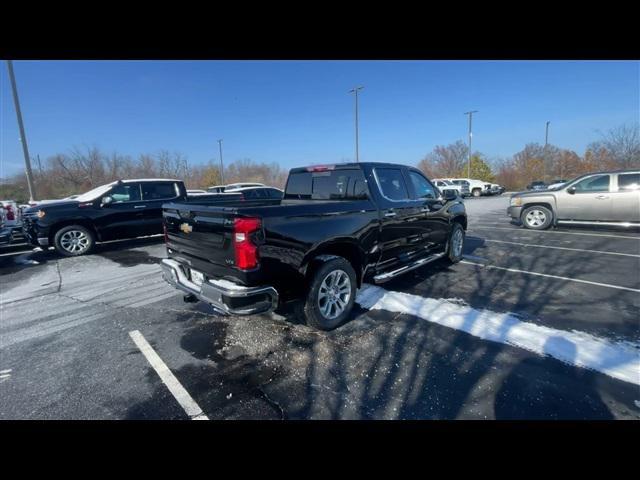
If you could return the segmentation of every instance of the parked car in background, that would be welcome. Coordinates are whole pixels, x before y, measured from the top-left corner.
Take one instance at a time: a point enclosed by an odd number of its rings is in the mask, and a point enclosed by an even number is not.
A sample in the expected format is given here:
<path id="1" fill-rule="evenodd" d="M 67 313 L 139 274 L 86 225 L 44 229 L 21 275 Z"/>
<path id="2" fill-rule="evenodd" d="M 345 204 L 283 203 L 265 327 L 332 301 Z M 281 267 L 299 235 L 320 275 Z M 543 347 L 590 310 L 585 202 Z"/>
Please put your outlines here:
<path id="1" fill-rule="evenodd" d="M 442 179 L 433 179 L 432 181 L 439 190 L 444 193 L 444 191 L 448 190 L 452 190 L 461 197 L 464 197 L 469 195 L 468 185 L 456 184 L 448 180 Z"/>
<path id="2" fill-rule="evenodd" d="M 554 189 L 566 183 L 568 181 L 559 179 L 557 180 L 553 180 L 547 187 L 547 189 Z"/>
<path id="3" fill-rule="evenodd" d="M 188 189 L 187 192 L 188 195 L 199 194 L 207 194 L 208 192 L 204 190 L 198 189 Z"/>
<path id="4" fill-rule="evenodd" d="M 234 184 L 229 184 L 225 186 L 225 191 L 228 191 L 242 188 L 253 187 L 264 187 L 265 185 L 261 183 L 232 183 Z"/>
<path id="5" fill-rule="evenodd" d="M 490 195 L 491 193 L 490 189 L 491 185 L 490 183 L 479 180 L 466 178 L 449 178 L 445 180 L 449 180 L 455 184 L 466 184 L 468 187 L 470 196 L 479 197 L 485 195 Z"/>
<path id="6" fill-rule="evenodd" d="M 220 193 L 241 188 L 252 187 L 264 187 L 265 185 L 261 183 L 232 183 L 234 184 L 212 186 L 207 188 L 208 193 Z"/>
<path id="7" fill-rule="evenodd" d="M 22 210 L 16 201 L 10 200 L 0 200 L 0 209 L 4 215 L 4 226 L 11 229 L 14 234 L 20 234 L 22 227 Z"/>
<path id="8" fill-rule="evenodd" d="M 506 191 L 506 188 L 498 184 L 495 184 L 491 183 L 490 192 L 493 195 L 500 195 Z"/>
<path id="9" fill-rule="evenodd" d="M 76 256 L 88 253 L 92 250 L 96 242 L 152 235 L 162 233 L 162 204 L 168 201 L 195 202 L 202 204 L 218 204 L 242 199 L 242 195 L 232 193 L 188 195 L 183 182 L 175 179 L 132 179 L 117 181 L 98 187 L 71 200 L 63 200 L 35 206 L 23 211 L 23 234 L 30 244 L 42 247 L 54 246 L 59 253 L 66 256 Z"/>
<path id="10" fill-rule="evenodd" d="M 547 188 L 547 184 L 545 182 L 541 181 L 534 181 L 527 185 L 526 188 L 528 190 L 533 190 L 537 191 L 540 190 L 544 190 Z"/>
<path id="11" fill-rule="evenodd" d="M 555 188 L 536 192 L 523 192 L 512 195 L 507 212 L 513 219 L 521 222 L 525 228 L 540 230 L 559 224 L 600 225 L 629 227 L 640 226 L 640 170 L 622 170 L 585 174 Z"/>
<path id="12" fill-rule="evenodd" d="M 418 169 L 395 164 L 361 162 L 291 169 L 282 200 L 229 203 L 223 207 L 186 204 L 178 201 L 165 204 L 164 215 L 168 258 L 162 261 L 163 276 L 168 282 L 186 293 L 185 301 L 204 301 L 220 312 L 242 315 L 268 312 L 287 300 L 302 298 L 301 310 L 309 325 L 321 329 L 333 329 L 347 319 L 354 304 L 356 289 L 366 281 L 381 283 L 441 258 L 454 262 L 461 261 L 467 220 L 464 203 L 451 189 L 442 194 Z"/>
<path id="13" fill-rule="evenodd" d="M 225 193 L 232 194 L 238 194 L 242 195 L 243 200 L 275 199 L 282 199 L 284 194 L 283 191 L 274 187 L 268 187 L 249 187 L 237 188 L 230 190 L 225 191 Z"/>
<path id="14" fill-rule="evenodd" d="M 6 212 L 4 208 L 0 208 L 0 246 L 4 246 L 9 245 L 12 241 L 13 229 L 9 227 L 5 226 L 6 216 Z"/>

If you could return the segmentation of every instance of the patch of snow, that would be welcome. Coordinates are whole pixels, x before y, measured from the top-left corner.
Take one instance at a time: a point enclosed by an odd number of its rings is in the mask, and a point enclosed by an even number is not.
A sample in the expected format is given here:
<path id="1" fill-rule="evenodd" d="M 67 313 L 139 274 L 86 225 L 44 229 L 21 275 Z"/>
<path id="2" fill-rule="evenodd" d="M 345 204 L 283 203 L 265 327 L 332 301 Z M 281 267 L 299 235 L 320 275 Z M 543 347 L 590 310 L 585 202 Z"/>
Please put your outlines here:
<path id="1" fill-rule="evenodd" d="M 640 352 L 626 343 L 616 343 L 579 331 L 564 331 L 522 321 L 510 313 L 498 313 L 487 310 L 477 310 L 441 299 L 426 298 L 415 295 L 390 291 L 371 285 L 364 285 L 356 297 L 356 302 L 366 309 L 377 309 L 413 315 L 434 323 L 465 332 L 485 340 L 516 346 L 541 355 L 547 355 L 569 364 L 598 371 L 614 378 L 640 386 Z"/>

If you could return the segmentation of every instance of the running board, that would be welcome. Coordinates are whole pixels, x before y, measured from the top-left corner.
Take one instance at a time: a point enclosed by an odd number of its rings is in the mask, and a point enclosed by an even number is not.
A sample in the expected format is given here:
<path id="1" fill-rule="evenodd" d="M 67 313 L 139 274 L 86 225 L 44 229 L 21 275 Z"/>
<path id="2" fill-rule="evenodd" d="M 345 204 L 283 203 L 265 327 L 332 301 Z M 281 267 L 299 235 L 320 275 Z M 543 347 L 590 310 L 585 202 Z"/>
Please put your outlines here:
<path id="1" fill-rule="evenodd" d="M 615 226 L 626 227 L 640 227 L 640 223 L 636 222 L 615 222 L 593 221 L 586 221 L 564 220 L 558 220 L 557 223 L 560 224 L 568 224 L 591 225 Z"/>
<path id="2" fill-rule="evenodd" d="M 402 267 L 395 270 L 377 275 L 373 278 L 375 283 L 381 283 L 389 280 L 397 276 L 420 267 L 426 264 L 430 263 L 443 257 L 447 254 L 444 251 L 443 253 L 433 254 L 428 257 L 420 259 L 410 265 L 406 265 Z"/>

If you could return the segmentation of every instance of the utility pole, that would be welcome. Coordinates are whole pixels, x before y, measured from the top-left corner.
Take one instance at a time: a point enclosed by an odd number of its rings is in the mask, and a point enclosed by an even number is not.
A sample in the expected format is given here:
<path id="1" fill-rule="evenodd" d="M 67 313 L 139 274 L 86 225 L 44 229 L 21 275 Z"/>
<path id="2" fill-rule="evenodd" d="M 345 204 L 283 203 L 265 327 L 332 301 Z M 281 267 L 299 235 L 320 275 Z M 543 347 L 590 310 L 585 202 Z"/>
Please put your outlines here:
<path id="1" fill-rule="evenodd" d="M 17 119 L 20 133 L 20 137 L 25 161 L 25 168 L 29 192 L 30 197 L 30 201 L 34 201 L 36 194 L 33 181 L 33 177 L 27 143 L 19 101 L 13 66 L 11 60 L 7 60 L 7 64 L 12 90 Z"/>
<path id="2" fill-rule="evenodd" d="M 219 145 L 220 159 L 220 165 L 221 183 L 224 185 L 223 159 L 222 154 L 222 139 L 219 139 L 218 141 Z"/>
<path id="3" fill-rule="evenodd" d="M 356 158 L 356 162 L 359 162 L 359 136 L 358 113 L 358 91 L 363 89 L 363 86 L 358 86 L 348 92 L 355 94 L 355 136 Z"/>
<path id="4" fill-rule="evenodd" d="M 550 121 L 546 121 L 545 138 L 544 154 L 543 165 L 543 177 L 542 181 L 544 182 L 546 179 L 546 173 L 547 153 L 548 137 L 548 133 Z"/>
<path id="5" fill-rule="evenodd" d="M 469 147 L 468 156 L 468 178 L 472 177 L 471 176 L 470 174 L 470 170 L 472 151 L 472 116 L 473 114 L 479 112 L 477 111 L 470 111 L 463 114 L 468 115 L 469 115 L 468 138 Z"/>

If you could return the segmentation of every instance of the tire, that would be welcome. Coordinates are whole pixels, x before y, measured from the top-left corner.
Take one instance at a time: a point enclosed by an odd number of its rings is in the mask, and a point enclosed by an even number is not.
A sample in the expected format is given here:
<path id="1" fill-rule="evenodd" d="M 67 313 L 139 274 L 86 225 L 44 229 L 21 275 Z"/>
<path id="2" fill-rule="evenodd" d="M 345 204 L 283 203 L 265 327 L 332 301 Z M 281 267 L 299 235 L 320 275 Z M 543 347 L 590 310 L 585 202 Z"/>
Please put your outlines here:
<path id="1" fill-rule="evenodd" d="M 472 192 L 473 197 L 475 197 L 477 198 L 481 196 L 481 190 L 479 189 L 474 189 Z"/>
<path id="2" fill-rule="evenodd" d="M 454 264 L 459 262 L 462 260 L 464 248 L 465 234 L 463 227 L 460 223 L 455 222 L 452 227 L 448 240 L 447 245 L 447 256 L 450 262 Z"/>
<path id="3" fill-rule="evenodd" d="M 341 257 L 335 257 L 325 262 L 316 269 L 310 281 L 308 294 L 303 307 L 304 316 L 308 326 L 322 330 L 331 330 L 342 324 L 349 317 L 355 301 L 357 281 L 355 271 L 349 262 Z M 339 288 L 337 297 L 333 290 L 328 290 L 332 286 Z"/>
<path id="4" fill-rule="evenodd" d="M 553 213 L 547 208 L 539 205 L 535 205 L 525 209 L 521 215 L 521 221 L 524 227 L 528 229 L 539 230 L 545 230 L 551 226 L 553 219 Z"/>
<path id="5" fill-rule="evenodd" d="M 71 257 L 83 255 L 91 252 L 95 245 L 95 240 L 93 232 L 85 227 L 80 225 L 70 225 L 60 229 L 55 233 L 54 240 L 54 246 L 57 252 L 64 256 Z"/>

